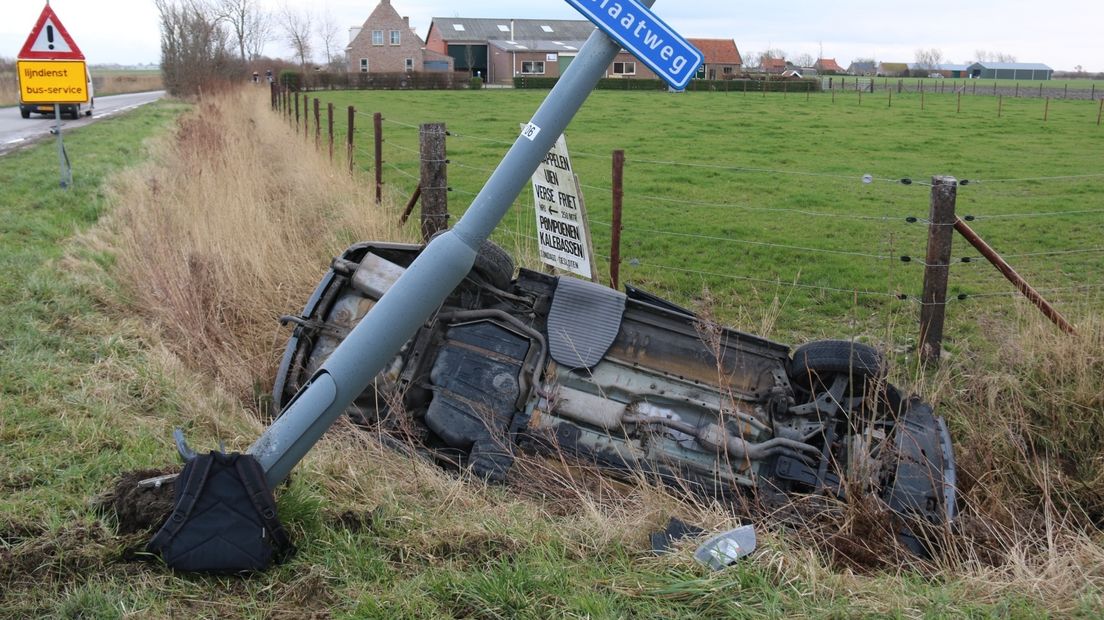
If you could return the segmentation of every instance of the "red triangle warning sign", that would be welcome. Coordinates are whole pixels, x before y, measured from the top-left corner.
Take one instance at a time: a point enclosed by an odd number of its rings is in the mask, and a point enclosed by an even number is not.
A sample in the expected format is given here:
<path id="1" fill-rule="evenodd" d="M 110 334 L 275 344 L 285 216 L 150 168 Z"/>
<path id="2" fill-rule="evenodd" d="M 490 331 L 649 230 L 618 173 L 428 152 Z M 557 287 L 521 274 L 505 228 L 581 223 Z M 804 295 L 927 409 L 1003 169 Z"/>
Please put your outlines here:
<path id="1" fill-rule="evenodd" d="M 49 5 L 47 3 L 18 56 L 19 59 L 51 60 L 85 60 L 84 56 Z"/>

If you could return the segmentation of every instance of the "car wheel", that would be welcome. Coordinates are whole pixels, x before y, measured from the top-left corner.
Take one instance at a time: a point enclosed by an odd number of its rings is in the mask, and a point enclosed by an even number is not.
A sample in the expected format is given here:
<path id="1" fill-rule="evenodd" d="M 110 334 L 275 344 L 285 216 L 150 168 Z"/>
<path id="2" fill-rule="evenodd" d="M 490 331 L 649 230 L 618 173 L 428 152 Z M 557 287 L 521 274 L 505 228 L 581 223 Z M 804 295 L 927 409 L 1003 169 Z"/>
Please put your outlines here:
<path id="1" fill-rule="evenodd" d="M 27 119 L 30 118 L 31 111 L 25 109 L 21 109 L 20 112 L 23 119 Z"/>
<path id="2" fill-rule="evenodd" d="M 789 374 L 791 378 L 806 386 L 817 375 L 834 374 L 849 374 L 853 382 L 864 382 L 868 379 L 880 379 L 885 377 L 886 371 L 884 360 L 880 353 L 874 348 L 864 344 L 841 340 L 822 340 L 808 343 L 795 350 Z"/>
<path id="3" fill-rule="evenodd" d="M 490 241 L 484 241 L 474 261 L 473 271 L 489 284 L 500 289 L 508 289 L 512 281 L 515 267 L 513 257 L 499 246 Z"/>

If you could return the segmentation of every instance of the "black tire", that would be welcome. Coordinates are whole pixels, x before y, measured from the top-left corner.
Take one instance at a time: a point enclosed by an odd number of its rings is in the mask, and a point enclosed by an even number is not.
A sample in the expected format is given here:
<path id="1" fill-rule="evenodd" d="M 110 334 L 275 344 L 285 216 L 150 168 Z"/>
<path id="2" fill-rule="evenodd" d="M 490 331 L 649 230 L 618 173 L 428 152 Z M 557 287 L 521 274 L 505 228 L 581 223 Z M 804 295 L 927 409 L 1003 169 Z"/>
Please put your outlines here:
<path id="1" fill-rule="evenodd" d="M 840 340 L 825 340 L 811 342 L 798 348 L 794 353 L 789 375 L 791 379 L 808 386 L 810 376 L 824 376 L 830 374 L 850 374 L 851 379 L 856 382 L 871 379 L 883 379 L 886 375 L 886 369 L 883 357 L 876 349 L 864 344 Z"/>
<path id="2" fill-rule="evenodd" d="M 22 119 L 26 119 L 30 118 L 31 113 L 29 110 L 23 109 L 21 108 L 20 112 Z"/>
<path id="3" fill-rule="evenodd" d="M 503 249 L 490 241 L 484 241 L 474 261 L 473 271 L 486 282 L 499 289 L 505 290 L 509 288 L 513 279 L 515 264 L 511 255 Z"/>

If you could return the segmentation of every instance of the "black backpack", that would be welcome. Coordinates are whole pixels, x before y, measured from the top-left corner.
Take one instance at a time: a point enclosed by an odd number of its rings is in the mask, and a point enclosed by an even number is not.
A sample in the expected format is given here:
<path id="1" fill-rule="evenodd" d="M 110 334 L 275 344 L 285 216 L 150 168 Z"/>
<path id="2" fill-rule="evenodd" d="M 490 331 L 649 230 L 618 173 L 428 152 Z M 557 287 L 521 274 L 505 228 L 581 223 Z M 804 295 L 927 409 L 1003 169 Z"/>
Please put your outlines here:
<path id="1" fill-rule="evenodd" d="M 274 561 L 281 562 L 294 551 L 287 533 L 278 520 L 275 503 L 261 467 L 251 454 L 212 452 L 188 460 L 174 485 L 174 508 L 167 521 L 147 545 L 147 550 L 159 554 L 171 568 L 182 571 L 224 573 L 265 570 Z"/>

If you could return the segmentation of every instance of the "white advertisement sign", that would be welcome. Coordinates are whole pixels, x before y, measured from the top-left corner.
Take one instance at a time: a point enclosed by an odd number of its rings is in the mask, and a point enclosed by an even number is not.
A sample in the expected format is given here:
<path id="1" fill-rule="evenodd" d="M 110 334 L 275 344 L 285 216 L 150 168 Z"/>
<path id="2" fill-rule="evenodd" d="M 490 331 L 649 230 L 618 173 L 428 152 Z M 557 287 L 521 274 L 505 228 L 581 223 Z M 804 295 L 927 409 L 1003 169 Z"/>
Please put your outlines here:
<path id="1" fill-rule="evenodd" d="M 565 138 L 562 134 L 532 177 L 540 256 L 542 262 L 553 267 L 591 279 L 593 274 L 590 245 L 583 202 L 570 161 Z"/>

